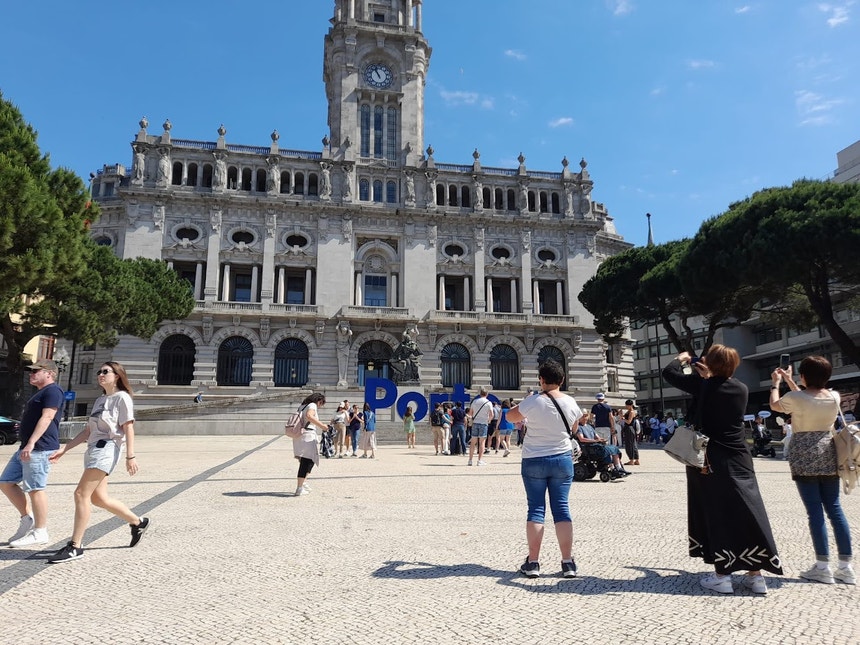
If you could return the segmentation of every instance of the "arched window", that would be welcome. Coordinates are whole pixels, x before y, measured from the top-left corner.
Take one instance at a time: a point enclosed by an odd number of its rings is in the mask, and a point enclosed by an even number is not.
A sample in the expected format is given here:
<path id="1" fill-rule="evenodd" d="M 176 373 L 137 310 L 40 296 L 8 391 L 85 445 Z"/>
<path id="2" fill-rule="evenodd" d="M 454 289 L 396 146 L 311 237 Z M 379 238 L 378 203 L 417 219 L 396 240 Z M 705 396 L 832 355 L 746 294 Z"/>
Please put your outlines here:
<path id="1" fill-rule="evenodd" d="M 495 201 L 494 206 L 495 210 L 504 210 L 504 194 L 502 188 L 496 188 L 494 192 Z"/>
<path id="2" fill-rule="evenodd" d="M 360 135 L 361 139 L 360 144 L 360 155 L 363 157 L 370 157 L 370 117 L 371 111 L 369 105 L 365 104 L 360 107 Z"/>
<path id="3" fill-rule="evenodd" d="M 381 180 L 374 180 L 373 185 L 373 202 L 381 203 L 383 200 L 383 184 Z"/>
<path id="4" fill-rule="evenodd" d="M 507 211 L 513 211 L 517 210 L 516 207 L 516 199 L 515 192 L 512 188 L 507 191 Z"/>
<path id="5" fill-rule="evenodd" d="M 374 109 L 374 121 L 373 126 L 374 134 L 373 157 L 380 159 L 383 157 L 383 130 L 384 110 L 382 106 L 376 106 Z"/>
<path id="6" fill-rule="evenodd" d="M 246 386 L 250 384 L 253 362 L 253 347 L 250 341 L 241 337 L 233 336 L 221 343 L 218 352 L 216 374 L 216 381 L 219 386 Z"/>
<path id="7" fill-rule="evenodd" d="M 241 190 L 251 192 L 252 178 L 252 172 L 250 168 L 246 168 L 242 170 L 242 181 Z"/>
<path id="8" fill-rule="evenodd" d="M 181 185 L 182 181 L 183 164 L 179 161 L 173 163 L 172 170 L 171 185 Z"/>
<path id="9" fill-rule="evenodd" d="M 315 173 L 310 173 L 308 177 L 308 190 L 307 194 L 310 196 L 318 196 L 318 175 Z"/>
<path id="10" fill-rule="evenodd" d="M 456 185 L 451 185 L 448 190 L 449 202 L 448 202 L 450 206 L 458 206 L 459 204 L 458 193 L 458 189 Z"/>
<path id="11" fill-rule="evenodd" d="M 365 179 L 361 179 L 359 182 L 359 201 L 370 201 L 370 184 L 369 180 Z"/>
<path id="12" fill-rule="evenodd" d="M 387 113 L 387 131 L 386 154 L 387 160 L 396 161 L 397 155 L 397 119 L 398 113 L 397 109 L 393 107 L 389 107 Z"/>
<path id="13" fill-rule="evenodd" d="M 295 184 L 293 194 L 300 195 L 305 195 L 305 188 L 304 184 L 305 178 L 303 173 L 295 173 Z"/>
<path id="14" fill-rule="evenodd" d="M 197 186 L 198 180 L 198 166 L 195 162 L 188 165 L 188 174 L 187 178 L 186 185 L 194 187 Z"/>
<path id="15" fill-rule="evenodd" d="M 235 190 L 238 186 L 238 169 L 233 166 L 229 166 L 227 174 L 227 189 L 231 189 Z"/>
<path id="16" fill-rule="evenodd" d="M 461 198 L 460 202 L 462 207 L 467 208 L 471 207 L 471 189 L 467 186 L 462 186 L 461 191 Z"/>
<path id="17" fill-rule="evenodd" d="M 548 212 L 548 203 L 547 194 L 544 190 L 539 193 L 540 208 L 540 212 L 544 213 Z"/>
<path id="18" fill-rule="evenodd" d="M 495 389 L 506 390 L 514 390 L 519 389 L 520 383 L 520 374 L 518 357 L 514 349 L 508 345 L 502 344 L 495 346 L 492 350 L 490 355 L 491 377 L 491 384 Z"/>
<path id="19" fill-rule="evenodd" d="M 459 343 L 449 343 L 441 351 L 441 361 L 442 383 L 443 387 L 453 387 L 458 384 L 462 384 L 467 388 L 471 388 L 471 357 L 467 348 L 463 345 Z"/>
<path id="20" fill-rule="evenodd" d="M 275 349 L 274 375 L 274 383 L 276 387 L 302 387 L 308 382 L 309 352 L 307 345 L 300 340 L 293 338 L 282 340 Z"/>
<path id="21" fill-rule="evenodd" d="M 203 165 L 202 180 L 201 186 L 207 188 L 212 188 L 213 172 L 213 166 L 207 163 Z"/>
<path id="22" fill-rule="evenodd" d="M 565 380 L 562 384 L 560 389 L 567 391 L 567 381 L 566 377 L 567 373 L 566 363 L 564 355 L 561 350 L 553 346 L 545 346 L 539 352 L 537 361 L 538 367 L 549 360 L 554 361 L 560 365 L 564 371 L 565 376 Z"/>
<path id="23" fill-rule="evenodd" d="M 189 337 L 182 334 L 177 334 L 170 336 L 162 342 L 159 351 L 157 369 L 157 381 L 159 385 L 191 385 L 193 377 L 195 357 L 195 344 Z"/>
<path id="24" fill-rule="evenodd" d="M 536 197 L 534 191 L 528 191 L 528 210 L 531 212 L 536 212 Z"/>
<path id="25" fill-rule="evenodd" d="M 445 190 L 445 186 L 441 184 L 437 184 L 436 189 L 436 204 L 440 206 L 445 206 L 446 204 Z"/>
<path id="26" fill-rule="evenodd" d="M 262 169 L 257 169 L 256 173 L 255 192 L 266 192 L 267 174 L 266 170 Z"/>
<path id="27" fill-rule="evenodd" d="M 489 209 L 492 208 L 491 195 L 491 191 L 489 187 L 484 187 L 482 193 L 484 207 Z"/>
<path id="28" fill-rule="evenodd" d="M 386 379 L 390 378 L 389 373 L 389 364 L 392 354 L 392 349 L 386 342 L 375 340 L 364 344 L 359 349 L 357 354 L 358 384 L 363 387 L 365 383 L 365 379 L 369 377 L 373 377 Z"/>
<path id="29" fill-rule="evenodd" d="M 559 194 L 554 191 L 551 195 L 551 205 L 552 213 L 556 214 L 560 214 L 560 201 Z"/>
<path id="30" fill-rule="evenodd" d="M 393 181 L 388 181 L 386 185 L 386 203 L 397 203 L 397 184 Z"/>

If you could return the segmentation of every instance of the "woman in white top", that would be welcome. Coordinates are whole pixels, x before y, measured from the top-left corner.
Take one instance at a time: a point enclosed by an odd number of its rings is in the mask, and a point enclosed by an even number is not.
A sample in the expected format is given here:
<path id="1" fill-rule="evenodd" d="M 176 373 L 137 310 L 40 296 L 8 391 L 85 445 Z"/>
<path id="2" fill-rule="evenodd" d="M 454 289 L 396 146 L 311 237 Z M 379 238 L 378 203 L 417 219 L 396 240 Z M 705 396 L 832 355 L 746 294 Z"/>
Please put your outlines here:
<path id="1" fill-rule="evenodd" d="M 110 512 L 128 522 L 131 528 L 131 548 L 139 542 L 149 525 L 149 519 L 132 513 L 125 504 L 110 497 L 107 489 L 109 476 L 115 467 L 125 446 L 127 450 L 126 463 L 127 472 L 132 476 L 138 472 L 134 440 L 134 420 L 132 392 L 124 367 L 120 363 L 109 361 L 101 366 L 97 374 L 98 383 L 104 393 L 94 402 L 92 412 L 84 429 L 49 458 L 55 464 L 64 454 L 86 440 L 85 469 L 74 493 L 75 509 L 74 526 L 71 540 L 50 559 L 49 563 L 67 562 L 83 557 L 82 540 L 91 515 L 91 503 Z"/>
<path id="2" fill-rule="evenodd" d="M 798 370 L 804 390 L 800 390 L 792 379 L 791 369 L 776 369 L 772 374 L 772 385 L 770 393 L 770 406 L 773 411 L 791 414 L 793 434 L 789 447 L 788 458 L 792 476 L 807 512 L 816 559 L 816 565 L 800 574 L 803 578 L 832 585 L 835 580 L 848 584 L 855 584 L 855 575 L 851 566 L 852 550 L 849 526 L 840 503 L 836 453 L 832 438 L 834 423 L 840 408 L 839 394 L 826 388 L 832 372 L 831 364 L 822 356 L 811 356 L 802 360 Z M 835 571 L 830 569 L 828 539 L 824 513 L 829 519 L 836 540 L 839 562 Z M 779 386 L 784 379 L 792 391 L 779 398 Z"/>
<path id="3" fill-rule="evenodd" d="M 303 400 L 300 408 L 304 419 L 304 430 L 301 437 L 293 439 L 294 456 L 299 462 L 295 496 L 307 495 L 311 491 L 305 483 L 306 479 L 315 465 L 319 465 L 319 437 L 316 431 L 316 427 L 325 432 L 329 428 L 318 419 L 318 408 L 324 405 L 326 401 L 324 393 L 313 393 Z"/>
<path id="4" fill-rule="evenodd" d="M 539 558 L 544 528 L 547 492 L 562 559 L 562 573 L 564 577 L 575 577 L 577 568 L 572 555 L 572 523 L 568 498 L 574 470 L 570 434 L 576 432 L 582 412 L 574 399 L 559 390 L 564 378 L 563 368 L 552 360 L 539 365 L 540 394 L 532 394 L 507 412 L 506 419 L 514 423 L 528 417 L 528 432 L 523 440 L 521 473 L 526 491 L 528 506 L 526 529 L 529 554 L 519 571 L 529 577 L 537 577 L 540 571 Z"/>

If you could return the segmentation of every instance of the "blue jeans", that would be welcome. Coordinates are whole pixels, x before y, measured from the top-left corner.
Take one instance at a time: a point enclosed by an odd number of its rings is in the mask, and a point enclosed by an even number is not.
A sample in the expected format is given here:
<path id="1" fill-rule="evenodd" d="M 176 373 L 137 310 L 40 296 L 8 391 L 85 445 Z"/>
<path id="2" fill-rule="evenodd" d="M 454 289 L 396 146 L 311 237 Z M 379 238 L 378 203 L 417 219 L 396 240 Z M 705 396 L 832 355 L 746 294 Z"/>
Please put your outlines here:
<path id="1" fill-rule="evenodd" d="M 354 455 L 358 451 L 360 428 L 353 429 L 351 427 L 349 430 L 351 442 L 351 448 Z"/>
<path id="2" fill-rule="evenodd" d="M 571 522 L 568 497 L 570 488 L 573 479 L 574 468 L 571 451 L 550 456 L 522 459 L 521 466 L 521 473 L 527 497 L 528 509 L 527 521 L 544 524 L 546 508 L 546 494 L 549 493 L 550 506 L 554 523 Z"/>
<path id="3" fill-rule="evenodd" d="M 466 442 L 465 424 L 461 423 L 454 423 L 452 427 L 452 432 L 455 439 L 455 443 L 459 448 L 459 454 L 465 454 L 467 450 L 467 440 Z"/>
<path id="4" fill-rule="evenodd" d="M 840 479 L 836 477 L 799 478 L 795 482 L 799 493 L 808 515 L 809 527 L 817 559 L 824 561 L 829 560 L 829 548 L 827 532 L 824 516 L 826 512 L 832 527 L 837 546 L 839 559 L 849 559 L 852 555 L 852 551 L 849 526 L 839 500 Z"/>

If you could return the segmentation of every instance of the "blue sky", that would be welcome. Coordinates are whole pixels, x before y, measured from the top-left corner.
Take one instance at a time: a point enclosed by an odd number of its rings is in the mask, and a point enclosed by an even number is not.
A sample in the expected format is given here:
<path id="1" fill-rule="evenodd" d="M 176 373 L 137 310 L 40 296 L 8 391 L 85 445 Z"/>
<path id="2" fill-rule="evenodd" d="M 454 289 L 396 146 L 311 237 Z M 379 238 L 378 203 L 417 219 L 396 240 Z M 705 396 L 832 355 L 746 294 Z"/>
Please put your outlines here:
<path id="1" fill-rule="evenodd" d="M 836 168 L 836 152 L 860 139 L 860 0 L 825 2 L 774 0 L 742 2 L 700 0 L 424 0 L 424 31 L 433 49 L 426 91 L 425 144 L 433 144 L 437 162 L 469 164 L 477 147 L 484 166 L 516 167 L 520 151 L 531 170 L 558 171 L 564 155 L 575 165 L 584 156 L 595 184 L 593 198 L 606 204 L 620 234 L 635 244 L 646 243 L 646 211 L 651 213 L 657 243 L 694 234 L 701 222 L 762 187 L 787 184 L 800 177 L 825 178 Z M 319 150 L 327 127 L 322 72 L 323 41 L 333 10 L 332 1 L 262 0 L 250 3 L 157 0 L 143 3 L 46 0 L 40 3 L 9 3 L 0 26 L 0 88 L 39 132 L 39 144 L 56 165 L 68 166 L 84 177 L 106 164 L 131 162 L 131 141 L 144 114 L 154 134 L 169 117 L 174 137 L 214 141 L 223 122 L 229 143 L 268 145 L 271 129 L 279 129 L 281 148 Z"/>

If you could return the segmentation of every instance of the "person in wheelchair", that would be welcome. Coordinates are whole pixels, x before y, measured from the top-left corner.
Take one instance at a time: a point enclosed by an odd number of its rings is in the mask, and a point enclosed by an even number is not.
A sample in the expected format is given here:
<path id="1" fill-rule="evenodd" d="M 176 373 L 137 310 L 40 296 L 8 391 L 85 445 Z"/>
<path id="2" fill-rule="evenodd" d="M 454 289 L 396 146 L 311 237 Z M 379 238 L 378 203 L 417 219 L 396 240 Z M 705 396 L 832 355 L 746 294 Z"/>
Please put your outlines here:
<path id="1" fill-rule="evenodd" d="M 582 456 L 580 461 L 591 462 L 595 472 L 589 473 L 588 464 L 583 464 L 584 468 L 577 464 L 575 472 L 582 470 L 584 480 L 592 477 L 598 472 L 607 473 L 608 479 L 601 475 L 602 481 L 624 477 L 630 474 L 621 464 L 621 450 L 616 446 L 607 444 L 606 440 L 598 435 L 593 425 L 589 424 L 589 414 L 585 413 L 581 418 L 575 437 L 582 448 Z"/>

